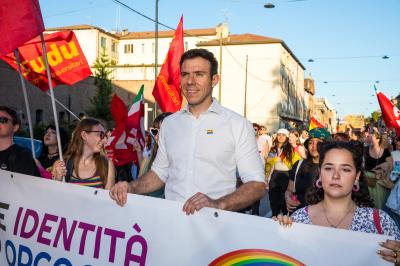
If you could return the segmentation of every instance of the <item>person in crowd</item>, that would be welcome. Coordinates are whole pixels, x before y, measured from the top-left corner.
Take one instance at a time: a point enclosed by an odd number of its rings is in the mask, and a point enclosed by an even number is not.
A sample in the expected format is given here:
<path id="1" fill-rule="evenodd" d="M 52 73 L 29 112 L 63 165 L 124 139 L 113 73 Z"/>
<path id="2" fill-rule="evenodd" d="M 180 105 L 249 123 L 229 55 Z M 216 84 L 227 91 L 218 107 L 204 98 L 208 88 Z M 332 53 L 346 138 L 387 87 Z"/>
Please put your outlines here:
<path id="1" fill-rule="evenodd" d="M 269 143 L 271 139 L 270 136 L 267 135 L 265 130 L 263 130 L 261 126 L 259 124 L 255 123 L 253 123 L 253 127 L 255 131 L 255 134 L 257 143 L 258 151 L 263 162 L 265 165 L 265 161 L 268 155 L 269 149 L 270 149 L 270 145 Z"/>
<path id="2" fill-rule="evenodd" d="M 117 183 L 110 192 L 110 197 L 123 206 L 126 202 L 128 193 L 146 194 L 159 189 L 165 185 L 165 198 L 177 201 L 184 202 L 183 210 L 187 215 L 206 207 L 235 211 L 243 209 L 261 198 L 265 192 L 264 174 L 261 160 L 258 153 L 252 125 L 243 117 L 219 105 L 217 101 L 212 98 L 212 90 L 219 80 L 217 72 L 218 64 L 213 54 L 205 49 L 193 49 L 185 52 L 182 56 L 180 62 L 181 89 L 188 103 L 187 107 L 165 119 L 158 134 L 158 148 L 156 157 L 150 170 L 137 181 Z M 236 173 L 237 169 L 244 184 L 236 190 Z"/>
<path id="3" fill-rule="evenodd" d="M 32 153 L 29 149 L 24 148 L 13 143 L 13 137 L 15 133 L 19 130 L 21 123 L 15 110 L 12 109 L 6 106 L 0 106 L 0 169 L 23 174 L 35 176 L 40 176 L 39 170 L 36 166 Z"/>
<path id="4" fill-rule="evenodd" d="M 366 175 L 368 183 L 369 191 L 374 203 L 376 208 L 382 208 L 384 204 L 385 199 L 390 189 L 395 185 L 390 181 L 389 176 L 392 169 L 392 159 L 389 150 L 385 149 L 382 145 L 382 140 L 381 136 L 375 128 L 372 133 L 368 135 L 367 140 L 369 146 L 365 149 L 364 153 L 365 167 Z"/>
<path id="5" fill-rule="evenodd" d="M 303 146 L 305 142 L 309 137 L 309 132 L 305 129 L 303 129 L 301 133 L 300 140 L 300 142 Z"/>
<path id="6" fill-rule="evenodd" d="M 304 207 L 307 205 L 306 200 L 306 194 L 309 189 L 312 188 L 319 176 L 319 159 L 318 144 L 331 140 L 331 135 L 325 128 L 314 128 L 309 133 L 309 137 L 304 144 L 308 152 L 308 158 L 304 160 L 300 160 L 295 163 L 289 173 L 289 183 L 285 194 L 286 206 L 289 212 L 292 213 L 296 210 Z"/>
<path id="7" fill-rule="evenodd" d="M 277 136 L 271 149 L 268 158 L 266 165 L 266 174 L 269 186 L 269 198 L 273 217 L 281 213 L 287 213 L 286 205 L 284 195 L 288 185 L 289 179 L 289 172 L 295 162 L 301 158 L 299 154 L 295 151 L 293 147 L 289 142 L 289 130 L 281 128 L 277 132 Z"/>
<path id="8" fill-rule="evenodd" d="M 104 147 L 106 140 L 106 135 L 104 127 L 99 120 L 92 118 L 85 118 L 79 122 L 72 135 L 72 139 L 64 158 L 65 162 L 59 160 L 54 163 L 52 172 L 54 179 L 61 181 L 65 176 L 65 181 L 70 183 L 97 188 L 101 188 L 110 189 L 115 181 L 115 170 L 112 162 L 105 157 Z"/>
<path id="9" fill-rule="evenodd" d="M 36 159 L 35 161 L 42 177 L 48 178 L 52 178 L 51 172 L 53 164 L 59 159 L 58 142 L 57 140 L 56 129 L 54 125 L 48 125 L 46 128 L 45 133 L 42 139 L 42 151 L 37 161 Z M 65 152 L 65 148 L 67 147 L 68 143 L 68 134 L 63 128 L 59 128 L 62 151 Z"/>
<path id="10" fill-rule="evenodd" d="M 308 196 L 308 200 L 309 206 L 300 209 L 293 213 L 291 217 L 281 215 L 275 218 L 282 225 L 289 226 L 294 222 L 363 232 L 381 234 L 394 237 L 397 241 L 389 240 L 380 244 L 389 250 L 379 250 L 378 253 L 385 259 L 389 261 L 396 262 L 399 253 L 400 241 L 400 232 L 393 220 L 384 211 L 372 208 L 372 204 L 364 178 L 362 166 L 363 162 L 363 146 L 357 142 L 351 142 L 333 141 L 320 146 L 320 177 L 315 184 L 315 186 Z"/>
<path id="11" fill-rule="evenodd" d="M 399 184 L 400 176 L 400 136 L 396 136 L 394 139 L 394 149 L 391 153 L 393 169 L 390 175 L 390 180 L 395 184 L 390 193 L 387 199 L 385 204 L 381 209 L 389 214 L 396 223 L 396 224 L 400 229 L 400 182 Z"/>
<path id="12" fill-rule="evenodd" d="M 341 132 L 339 132 L 333 135 L 333 140 L 336 141 L 350 141 L 350 138 L 348 134 Z"/>
<path id="13" fill-rule="evenodd" d="M 172 114 L 171 112 L 162 113 L 156 117 L 151 128 L 149 130 L 151 139 L 154 139 L 154 143 L 151 154 L 147 156 L 140 155 L 142 154 L 141 147 L 138 142 L 134 147 L 138 155 L 140 166 L 139 172 L 138 176 L 140 177 L 147 173 L 150 169 L 156 157 L 158 148 L 158 140 L 159 142 L 158 134 L 160 130 L 161 125 L 164 119 Z M 161 198 L 165 198 L 164 191 L 164 186 L 158 190 L 146 194 L 146 195 Z"/>
<path id="14" fill-rule="evenodd" d="M 299 133 L 295 130 L 291 130 L 289 134 L 289 144 L 291 144 L 294 150 L 300 157 L 304 159 L 307 158 L 306 152 L 304 147 L 300 142 L 300 138 Z"/>
<path id="15" fill-rule="evenodd" d="M 154 138 L 150 132 L 148 131 L 146 131 L 145 136 L 145 144 L 144 148 L 142 152 L 142 157 L 145 158 L 150 158 L 155 144 L 153 140 Z"/>

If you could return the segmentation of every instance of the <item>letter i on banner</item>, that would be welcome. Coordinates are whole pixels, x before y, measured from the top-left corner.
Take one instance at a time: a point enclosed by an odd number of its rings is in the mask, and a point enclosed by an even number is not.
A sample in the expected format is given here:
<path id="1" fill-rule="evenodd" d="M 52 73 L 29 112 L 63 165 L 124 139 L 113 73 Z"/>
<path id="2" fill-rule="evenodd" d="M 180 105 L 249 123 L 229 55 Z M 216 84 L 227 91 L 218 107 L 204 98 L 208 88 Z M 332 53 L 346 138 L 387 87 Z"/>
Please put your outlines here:
<path id="1" fill-rule="evenodd" d="M 55 103 L 55 99 L 54 95 L 52 82 L 50 70 L 47 56 L 47 52 L 43 34 L 42 32 L 40 35 L 42 45 L 43 55 L 43 56 L 45 63 L 47 75 L 49 88 L 50 92 L 52 106 L 54 119 L 55 123 L 58 146 L 58 148 L 61 162 L 62 161 L 64 161 L 63 158 L 61 143 L 59 126 L 56 108 Z M 63 177 L 63 181 L 65 181 L 65 177 Z"/>

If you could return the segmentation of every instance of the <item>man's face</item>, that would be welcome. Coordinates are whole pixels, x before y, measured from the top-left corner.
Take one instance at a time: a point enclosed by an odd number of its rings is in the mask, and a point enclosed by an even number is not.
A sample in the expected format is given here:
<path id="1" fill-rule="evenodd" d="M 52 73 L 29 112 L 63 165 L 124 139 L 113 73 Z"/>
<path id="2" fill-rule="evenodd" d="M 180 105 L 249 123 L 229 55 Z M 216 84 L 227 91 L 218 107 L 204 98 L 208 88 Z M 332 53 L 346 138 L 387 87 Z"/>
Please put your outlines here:
<path id="1" fill-rule="evenodd" d="M 12 118 L 7 112 L 1 111 L 0 112 L 1 123 L 0 124 L 0 137 L 7 137 L 11 136 L 17 131 L 19 126 L 18 125 L 14 125 L 13 122 Z M 7 120 L 7 122 L 4 121 Z"/>
<path id="2" fill-rule="evenodd" d="M 218 75 L 211 76 L 211 66 L 209 61 L 200 57 L 195 57 L 197 58 L 188 59 L 183 62 L 181 69 L 181 74 L 180 78 L 181 88 L 186 99 L 187 99 L 189 106 L 198 106 L 207 103 L 212 100 L 212 89 L 217 83 L 219 79 Z"/>

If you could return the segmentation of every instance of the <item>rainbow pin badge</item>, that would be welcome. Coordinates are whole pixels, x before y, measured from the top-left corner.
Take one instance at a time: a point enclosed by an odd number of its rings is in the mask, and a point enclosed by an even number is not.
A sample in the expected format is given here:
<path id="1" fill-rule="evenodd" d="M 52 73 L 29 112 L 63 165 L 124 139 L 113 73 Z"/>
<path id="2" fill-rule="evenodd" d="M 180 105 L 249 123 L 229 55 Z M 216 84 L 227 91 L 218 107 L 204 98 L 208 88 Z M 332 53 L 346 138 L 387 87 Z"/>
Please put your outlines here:
<path id="1" fill-rule="evenodd" d="M 258 249 L 243 249 L 241 250 L 237 250 L 223 255 L 219 257 L 210 263 L 209 266 L 226 266 L 239 265 L 243 266 L 258 265 L 272 265 L 280 266 L 278 265 L 293 266 L 304 266 L 306 265 L 297 260 L 287 255 L 277 252 L 268 250 Z"/>
<path id="2" fill-rule="evenodd" d="M 205 132 L 208 134 L 213 134 L 215 132 L 213 130 L 209 129 Z"/>

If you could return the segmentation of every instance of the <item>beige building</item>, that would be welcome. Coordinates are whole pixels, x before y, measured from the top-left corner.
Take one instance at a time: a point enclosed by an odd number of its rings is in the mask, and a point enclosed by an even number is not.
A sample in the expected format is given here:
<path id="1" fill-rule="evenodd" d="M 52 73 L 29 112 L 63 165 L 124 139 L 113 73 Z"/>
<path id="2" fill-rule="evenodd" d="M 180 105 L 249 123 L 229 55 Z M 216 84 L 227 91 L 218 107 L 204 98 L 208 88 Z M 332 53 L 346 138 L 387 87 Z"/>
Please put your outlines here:
<path id="1" fill-rule="evenodd" d="M 316 98 L 315 101 L 315 111 L 314 115 L 316 119 L 320 122 L 332 133 L 336 133 L 337 129 L 337 114 L 335 109 L 331 106 L 326 98 Z"/>
<path id="2" fill-rule="evenodd" d="M 249 120 L 266 126 L 270 129 L 275 130 L 283 126 L 301 125 L 309 120 L 310 92 L 305 90 L 304 73 L 305 68 L 283 40 L 251 34 L 230 35 L 227 25 L 221 24 L 214 28 L 185 30 L 184 46 L 185 50 L 198 47 L 210 49 L 220 61 L 220 41 L 222 41 L 222 65 L 221 94 L 218 85 L 214 88 L 214 96 L 220 99 L 222 105 L 246 116 Z M 146 116 L 150 124 L 153 116 L 152 109 L 154 101 L 152 94 L 155 76 L 155 32 L 129 32 L 125 30 L 119 33 L 106 31 L 98 27 L 87 25 L 70 26 L 47 29 L 47 33 L 73 29 L 90 66 L 93 66 L 95 60 L 104 49 L 113 62 L 112 71 L 112 82 L 119 95 L 122 94 L 126 104 L 131 104 L 134 97 L 142 84 L 145 84 Z M 91 77 L 72 87 L 61 86 L 55 90 L 57 98 L 76 114 L 84 113 L 88 109 L 90 97 L 94 96 L 95 88 Z M 7 104 L 12 103 L 20 112 L 24 114 L 23 102 L 20 93 L 18 76 L 8 66 L 0 67 L 0 91 L 3 95 L 8 92 L 8 87 L 13 87 L 13 94 L 1 98 L 0 104 Z M 48 123 L 51 118 L 51 110 L 48 104 L 39 103 L 46 100 L 46 96 L 38 89 L 30 87 L 29 97 L 34 99 L 31 108 L 31 112 L 34 116 L 33 120 Z M 174 31 L 159 31 L 158 67 L 159 71 L 166 56 Z M 66 112 L 60 108 L 58 116 L 68 116 Z"/>

